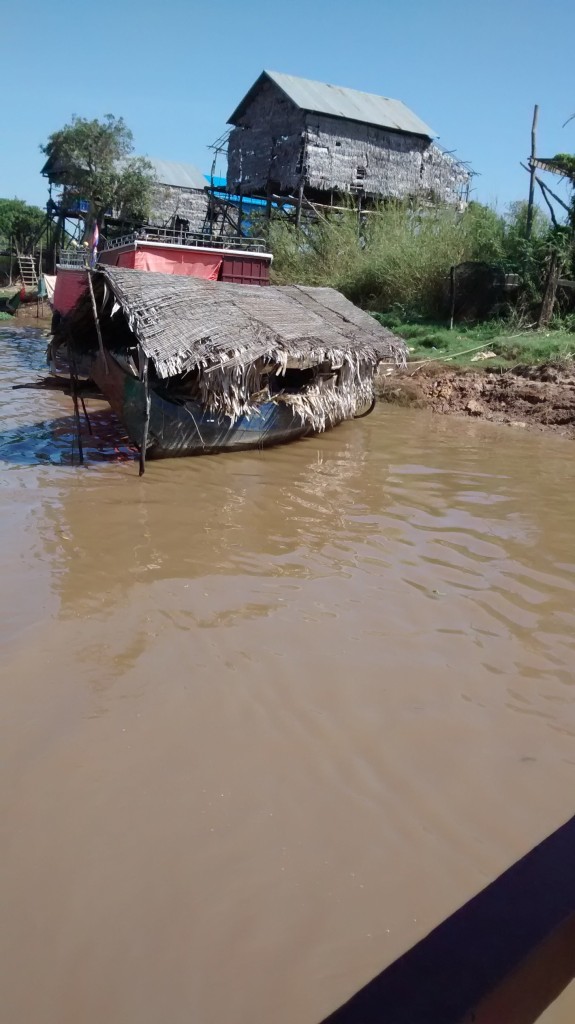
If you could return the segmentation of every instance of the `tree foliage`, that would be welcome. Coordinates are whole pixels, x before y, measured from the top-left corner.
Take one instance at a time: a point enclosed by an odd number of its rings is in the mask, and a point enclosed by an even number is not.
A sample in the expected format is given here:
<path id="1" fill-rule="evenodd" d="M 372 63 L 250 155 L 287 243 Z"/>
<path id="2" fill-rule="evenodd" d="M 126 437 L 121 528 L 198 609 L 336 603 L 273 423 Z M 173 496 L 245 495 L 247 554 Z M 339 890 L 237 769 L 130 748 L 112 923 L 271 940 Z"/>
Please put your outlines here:
<path id="1" fill-rule="evenodd" d="M 2 198 L 0 202 L 0 247 L 4 248 L 16 244 L 21 251 L 26 251 L 36 244 L 45 226 L 46 214 L 41 208 L 28 204 L 23 200 L 15 198 L 14 199 Z"/>
<path id="2" fill-rule="evenodd" d="M 375 212 L 364 215 L 359 231 L 357 208 L 325 217 L 298 230 L 284 221 L 272 220 L 269 231 L 270 245 L 274 253 L 273 275 L 278 283 L 302 283 L 333 286 L 344 292 L 351 300 L 372 310 L 385 311 L 400 307 L 408 312 L 428 317 L 440 316 L 445 306 L 446 284 L 451 266 L 468 261 L 478 261 L 497 266 L 506 273 L 518 273 L 527 302 L 538 302 L 545 280 L 549 257 L 561 240 L 541 211 L 535 208 L 531 238 L 526 240 L 527 203 L 514 203 L 504 215 L 487 206 L 472 201 L 463 212 L 448 207 L 418 208 L 407 202 L 382 204 Z"/>
<path id="3" fill-rule="evenodd" d="M 559 153 L 554 156 L 550 162 L 562 173 L 574 183 L 575 183 L 575 155 L 566 153 Z"/>
<path id="4" fill-rule="evenodd" d="M 107 113 L 102 120 L 82 118 L 74 115 L 70 123 L 52 134 L 41 148 L 48 158 L 48 169 L 51 180 L 64 186 L 68 195 L 88 202 L 90 206 L 90 220 L 101 224 L 105 213 L 113 211 L 128 220 L 143 221 L 149 216 L 154 178 L 152 164 L 144 158 L 133 156 L 133 135 L 123 119 Z"/>

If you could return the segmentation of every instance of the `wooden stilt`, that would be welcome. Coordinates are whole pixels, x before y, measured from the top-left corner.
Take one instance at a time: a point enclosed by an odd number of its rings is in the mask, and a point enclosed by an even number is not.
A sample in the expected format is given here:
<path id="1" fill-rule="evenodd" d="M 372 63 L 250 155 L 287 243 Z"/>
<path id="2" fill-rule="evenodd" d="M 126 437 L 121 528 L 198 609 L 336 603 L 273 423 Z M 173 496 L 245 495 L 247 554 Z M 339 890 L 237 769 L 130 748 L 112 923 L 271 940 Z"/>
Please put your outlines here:
<path id="1" fill-rule="evenodd" d="M 528 203 L 526 227 L 526 236 L 528 240 L 531 236 L 533 221 L 534 200 L 535 188 L 535 180 L 536 170 L 534 162 L 536 155 L 536 138 L 539 108 L 537 103 L 534 108 L 531 136 L 530 176 L 530 182 Z"/>
<path id="2" fill-rule="evenodd" d="M 300 228 L 303 199 L 304 187 L 304 181 L 302 176 L 299 187 L 298 192 L 298 196 L 296 208 L 296 217 L 295 222 L 296 228 Z"/>
<path id="3" fill-rule="evenodd" d="M 540 329 L 547 326 L 552 316 L 560 274 L 561 266 L 559 258 L 556 252 L 553 252 L 551 256 L 544 295 L 538 321 L 538 326 Z"/>
<path id="4" fill-rule="evenodd" d="M 456 296 L 455 275 L 455 266 L 452 265 L 450 269 L 450 330 L 453 330 L 454 323 L 455 301 Z"/>

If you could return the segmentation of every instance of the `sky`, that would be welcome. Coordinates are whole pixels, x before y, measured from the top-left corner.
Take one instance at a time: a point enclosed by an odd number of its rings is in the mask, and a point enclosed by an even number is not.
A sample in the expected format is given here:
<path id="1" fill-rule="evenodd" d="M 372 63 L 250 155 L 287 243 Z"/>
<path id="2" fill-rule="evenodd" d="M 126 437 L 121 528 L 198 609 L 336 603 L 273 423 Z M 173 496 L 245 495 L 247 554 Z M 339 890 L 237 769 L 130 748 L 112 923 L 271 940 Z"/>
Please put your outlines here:
<path id="1" fill-rule="evenodd" d="M 510 202 L 527 197 L 528 181 L 519 163 L 528 156 L 533 105 L 539 103 L 538 153 L 575 152 L 575 121 L 561 127 L 575 110 L 575 82 L 572 70 L 572 48 L 575 35 L 575 3 L 568 0 L 474 0 L 295 0 L 282 6 L 261 0 L 220 0 L 215 4 L 193 0 L 97 0 L 93 2 L 23 0 L 18 9 L 18 25 L 27 27 L 25 36 L 0 49 L 4 98 L 4 129 L 0 135 L 0 197 L 17 197 L 42 206 L 47 200 L 46 182 L 40 175 L 43 158 L 38 146 L 75 114 L 90 118 L 109 113 L 123 117 L 133 132 L 136 153 L 163 159 L 193 163 L 208 174 L 213 156 L 207 147 L 225 131 L 228 117 L 264 68 L 399 98 L 438 133 L 440 144 L 471 164 L 476 174 L 471 197 L 504 210 Z"/>

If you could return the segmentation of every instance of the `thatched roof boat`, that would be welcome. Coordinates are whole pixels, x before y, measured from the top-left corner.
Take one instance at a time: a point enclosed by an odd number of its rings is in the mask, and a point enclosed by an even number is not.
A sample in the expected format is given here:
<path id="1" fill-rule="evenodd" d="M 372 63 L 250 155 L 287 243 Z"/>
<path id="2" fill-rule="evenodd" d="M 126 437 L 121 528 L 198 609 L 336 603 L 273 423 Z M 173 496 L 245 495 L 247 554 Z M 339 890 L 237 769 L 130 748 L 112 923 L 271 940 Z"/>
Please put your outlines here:
<path id="1" fill-rule="evenodd" d="M 237 285 L 114 267 L 101 267 L 92 275 L 97 321 L 89 292 L 82 298 L 66 320 L 67 337 L 76 356 L 93 358 L 92 375 L 126 426 L 133 440 L 153 455 L 184 454 L 274 443 L 332 426 L 361 412 L 371 403 L 374 371 L 381 360 L 404 361 L 404 343 L 333 289 L 298 286 L 276 287 Z"/>

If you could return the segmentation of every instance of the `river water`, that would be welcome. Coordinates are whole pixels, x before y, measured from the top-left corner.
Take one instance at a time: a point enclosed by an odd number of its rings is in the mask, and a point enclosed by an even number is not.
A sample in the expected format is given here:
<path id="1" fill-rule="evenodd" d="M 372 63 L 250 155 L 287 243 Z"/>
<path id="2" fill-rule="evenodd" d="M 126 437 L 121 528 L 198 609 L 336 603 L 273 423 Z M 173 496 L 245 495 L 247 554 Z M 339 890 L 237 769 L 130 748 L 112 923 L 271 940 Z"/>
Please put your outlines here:
<path id="1" fill-rule="evenodd" d="M 0 782 L 2 845 L 0 987 L 4 1019 L 12 1024 L 191 1024 L 314 1024 L 574 812 L 575 783 L 575 559 L 573 442 L 380 405 L 371 417 L 277 450 L 150 463 L 142 480 L 110 414 L 91 401 L 94 437 L 86 439 L 86 465 L 72 464 L 71 401 L 61 394 L 11 389 L 11 384 L 42 372 L 43 336 L 24 329 L 0 334 L 1 667 Z M 547 1024 L 574 1020 L 575 997 L 569 991 L 545 1016 Z"/>

